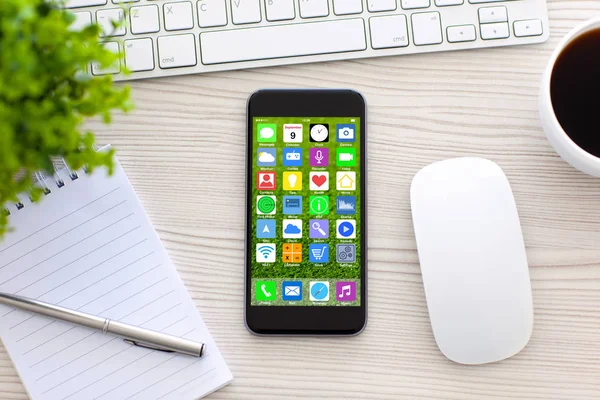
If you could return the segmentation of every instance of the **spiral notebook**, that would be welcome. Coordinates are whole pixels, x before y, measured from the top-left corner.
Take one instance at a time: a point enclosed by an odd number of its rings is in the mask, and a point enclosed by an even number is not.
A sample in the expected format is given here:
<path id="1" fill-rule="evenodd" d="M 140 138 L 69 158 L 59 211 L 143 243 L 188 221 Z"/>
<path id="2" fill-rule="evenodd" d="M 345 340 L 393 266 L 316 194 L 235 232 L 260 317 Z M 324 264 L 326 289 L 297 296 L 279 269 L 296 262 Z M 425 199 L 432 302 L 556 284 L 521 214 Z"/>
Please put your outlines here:
<path id="1" fill-rule="evenodd" d="M 38 175 L 39 183 L 47 193 L 42 202 L 33 204 L 26 198 L 8 208 L 10 225 L 15 228 L 0 244 L 0 291 L 32 298 L 88 313 L 206 343 L 208 354 L 201 359 L 146 349 L 133 346 L 116 337 L 75 325 L 0 305 L 0 335 L 32 400 L 76 400 L 83 399 L 122 400 L 137 399 L 152 400 L 167 399 L 188 400 L 200 398 L 231 382 L 232 376 L 218 349 L 145 213 L 121 166 L 117 163 L 114 175 L 109 178 L 104 170 L 97 170 L 91 175 L 62 167 L 53 177 Z"/>

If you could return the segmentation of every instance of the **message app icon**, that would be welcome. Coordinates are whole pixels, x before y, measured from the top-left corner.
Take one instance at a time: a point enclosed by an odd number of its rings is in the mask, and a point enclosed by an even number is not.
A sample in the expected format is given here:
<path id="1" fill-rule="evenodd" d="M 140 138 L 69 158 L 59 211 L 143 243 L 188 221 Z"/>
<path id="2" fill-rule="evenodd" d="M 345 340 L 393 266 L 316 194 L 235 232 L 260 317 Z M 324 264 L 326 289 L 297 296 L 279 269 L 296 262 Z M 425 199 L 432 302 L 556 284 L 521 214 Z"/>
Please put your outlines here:
<path id="1" fill-rule="evenodd" d="M 259 148 L 257 152 L 257 166 L 276 166 L 276 148 Z"/>
<path id="2" fill-rule="evenodd" d="M 288 215 L 293 214 L 302 214 L 302 196 L 283 196 L 283 213 Z"/>
<path id="3" fill-rule="evenodd" d="M 343 302 L 351 302 L 356 301 L 357 297 L 356 288 L 356 282 L 336 282 L 336 297 L 338 301 Z"/>
<path id="4" fill-rule="evenodd" d="M 336 126 L 337 130 L 337 142 L 355 142 L 356 138 L 355 137 L 355 132 L 356 128 L 355 124 L 339 124 Z"/>
<path id="5" fill-rule="evenodd" d="M 283 153 L 283 165 L 290 167 L 298 167 L 302 166 L 302 149 L 298 148 L 284 148 Z"/>
<path id="6" fill-rule="evenodd" d="M 255 287 L 256 297 L 256 301 L 274 301 L 276 298 L 276 281 L 256 281 Z"/>
<path id="7" fill-rule="evenodd" d="M 257 132 L 258 130 L 257 141 L 260 143 L 275 143 L 276 141 L 277 124 L 257 124 Z"/>
<path id="8" fill-rule="evenodd" d="M 271 243 L 258 243 L 256 246 L 256 262 L 261 263 L 274 263 L 276 258 L 276 249 L 275 244 Z"/>
<path id="9" fill-rule="evenodd" d="M 356 166 L 356 148 L 347 148 L 336 148 L 336 165 L 339 167 L 351 167 Z"/>
<path id="10" fill-rule="evenodd" d="M 284 281 L 282 284 L 282 299 L 285 301 L 302 301 L 302 281 Z"/>

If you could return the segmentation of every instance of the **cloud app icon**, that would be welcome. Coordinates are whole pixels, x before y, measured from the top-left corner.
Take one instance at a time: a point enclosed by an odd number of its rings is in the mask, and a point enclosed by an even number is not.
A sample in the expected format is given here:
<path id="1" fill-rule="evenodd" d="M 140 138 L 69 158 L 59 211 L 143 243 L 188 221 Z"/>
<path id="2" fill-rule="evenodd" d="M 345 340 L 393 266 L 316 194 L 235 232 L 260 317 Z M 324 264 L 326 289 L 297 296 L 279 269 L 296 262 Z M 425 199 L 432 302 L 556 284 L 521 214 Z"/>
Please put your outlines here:
<path id="1" fill-rule="evenodd" d="M 302 220 L 298 219 L 284 219 L 282 224 L 283 228 L 283 238 L 302 238 Z"/>
<path id="2" fill-rule="evenodd" d="M 259 148 L 257 154 L 257 162 L 258 166 L 276 166 L 276 148 Z"/>

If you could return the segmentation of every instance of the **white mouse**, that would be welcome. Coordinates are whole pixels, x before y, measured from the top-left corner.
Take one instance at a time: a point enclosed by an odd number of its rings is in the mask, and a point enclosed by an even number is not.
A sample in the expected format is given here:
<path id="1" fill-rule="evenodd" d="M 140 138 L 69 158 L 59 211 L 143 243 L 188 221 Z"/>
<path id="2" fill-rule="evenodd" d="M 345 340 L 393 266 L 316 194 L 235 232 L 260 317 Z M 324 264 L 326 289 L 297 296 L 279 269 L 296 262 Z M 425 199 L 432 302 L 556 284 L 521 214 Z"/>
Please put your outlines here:
<path id="1" fill-rule="evenodd" d="M 411 187 L 411 206 L 419 258 L 429 313 L 434 336 L 440 350 L 449 359 L 460 364 L 485 364 L 509 358 L 522 350 L 530 339 L 533 326 L 533 310 L 531 286 L 523 237 L 514 197 L 507 178 L 498 165 L 483 158 L 457 158 L 434 163 L 424 168 L 415 175 Z"/>

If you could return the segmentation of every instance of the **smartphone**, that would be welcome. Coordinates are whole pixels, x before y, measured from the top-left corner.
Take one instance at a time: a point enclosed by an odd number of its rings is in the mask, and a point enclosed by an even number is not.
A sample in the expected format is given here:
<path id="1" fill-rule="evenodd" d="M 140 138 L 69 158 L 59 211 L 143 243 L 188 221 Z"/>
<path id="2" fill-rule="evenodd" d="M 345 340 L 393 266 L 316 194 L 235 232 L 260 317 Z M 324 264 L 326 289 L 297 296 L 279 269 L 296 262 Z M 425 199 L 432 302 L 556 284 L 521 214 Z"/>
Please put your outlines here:
<path id="1" fill-rule="evenodd" d="M 360 333 L 365 328 L 367 312 L 367 272 L 366 119 L 366 104 L 361 94 L 351 90 L 261 90 L 251 95 L 248 102 L 247 130 L 245 322 L 250 331 L 257 334 L 328 335 L 351 335 Z"/>

